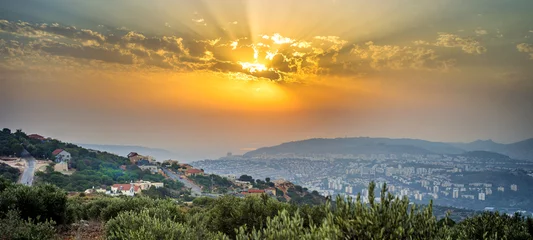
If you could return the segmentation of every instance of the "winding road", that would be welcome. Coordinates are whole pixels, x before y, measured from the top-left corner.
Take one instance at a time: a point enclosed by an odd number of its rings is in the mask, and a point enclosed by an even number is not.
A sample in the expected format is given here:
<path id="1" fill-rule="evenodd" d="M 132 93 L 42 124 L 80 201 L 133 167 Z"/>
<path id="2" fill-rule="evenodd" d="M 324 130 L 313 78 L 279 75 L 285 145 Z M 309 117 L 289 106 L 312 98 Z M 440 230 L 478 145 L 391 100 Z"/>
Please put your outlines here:
<path id="1" fill-rule="evenodd" d="M 166 175 L 175 180 L 177 180 L 183 183 L 186 187 L 191 189 L 191 191 L 192 195 L 197 196 L 201 196 L 202 194 L 201 189 L 196 185 L 186 180 L 181 178 L 176 174 L 172 172 L 165 168 L 162 168 L 162 169 Z"/>
<path id="2" fill-rule="evenodd" d="M 34 177 L 36 160 L 35 159 L 25 148 L 21 154 L 21 158 L 23 158 L 26 162 L 26 168 L 25 168 L 19 181 L 19 183 L 29 186 L 32 186 Z"/>

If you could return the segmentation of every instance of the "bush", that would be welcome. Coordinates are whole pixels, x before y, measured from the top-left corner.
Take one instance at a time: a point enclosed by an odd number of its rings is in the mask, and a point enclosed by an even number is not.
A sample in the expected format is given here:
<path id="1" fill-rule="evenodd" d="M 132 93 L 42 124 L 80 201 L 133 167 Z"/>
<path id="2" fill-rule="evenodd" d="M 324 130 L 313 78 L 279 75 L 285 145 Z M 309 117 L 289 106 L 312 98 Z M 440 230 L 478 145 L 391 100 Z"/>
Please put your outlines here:
<path id="1" fill-rule="evenodd" d="M 46 240 L 53 239 L 55 235 L 55 231 L 54 227 L 55 223 L 52 221 L 39 221 L 39 219 L 33 219 L 24 220 L 20 217 L 20 213 L 14 210 L 11 210 L 6 213 L 5 218 L 0 219 L 0 239 L 21 240 Z"/>
<path id="2" fill-rule="evenodd" d="M 108 240 L 119 240 L 123 239 L 134 240 L 163 240 L 186 239 L 229 239 L 221 234 L 213 234 L 198 226 L 192 226 L 185 223 L 178 222 L 168 217 L 173 214 L 167 210 L 161 209 L 151 208 L 136 212 L 130 211 L 121 213 L 116 217 L 108 221 L 106 225 L 106 235 Z"/>
<path id="3" fill-rule="evenodd" d="M 467 219 L 457 224 L 452 229 L 443 229 L 443 233 L 440 234 L 449 238 L 461 240 L 474 239 L 479 239 L 496 240 L 501 239 L 514 240 L 523 239 L 525 240 L 533 238 L 528 229 L 527 221 L 531 221 L 531 219 L 526 219 L 519 215 L 510 216 L 505 214 L 485 212 L 481 214 Z"/>
<path id="4" fill-rule="evenodd" d="M 41 221 L 52 220 L 59 224 L 65 223 L 66 217 L 67 202 L 66 193 L 62 190 L 52 185 L 40 185 L 32 187 L 16 184 L 5 188 L 0 194 L 0 212 L 6 213 L 9 209 L 15 209 L 19 211 L 22 219 L 37 219 Z"/>

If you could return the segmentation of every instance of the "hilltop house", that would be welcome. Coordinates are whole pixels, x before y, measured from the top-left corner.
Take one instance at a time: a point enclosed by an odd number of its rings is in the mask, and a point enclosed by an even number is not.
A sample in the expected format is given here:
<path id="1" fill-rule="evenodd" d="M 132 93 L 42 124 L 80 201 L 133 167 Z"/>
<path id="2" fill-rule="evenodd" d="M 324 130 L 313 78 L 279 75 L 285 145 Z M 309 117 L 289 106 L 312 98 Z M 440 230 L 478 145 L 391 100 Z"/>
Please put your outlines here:
<path id="1" fill-rule="evenodd" d="M 157 161 L 152 157 L 150 156 L 144 156 L 139 154 L 135 152 L 130 152 L 127 156 L 132 164 L 142 165 L 146 165 L 153 164 Z"/>
<path id="2" fill-rule="evenodd" d="M 199 175 L 203 176 L 204 175 L 204 171 L 203 170 L 191 168 L 192 169 L 187 169 L 185 173 L 186 176 L 195 176 Z"/>
<path id="3" fill-rule="evenodd" d="M 55 157 L 55 162 L 59 163 L 62 162 L 70 161 L 71 159 L 71 154 L 68 152 L 62 149 L 57 149 L 52 152 L 53 157 L 54 155 Z"/>
<path id="4" fill-rule="evenodd" d="M 31 139 L 33 139 L 43 141 L 47 140 L 46 139 L 46 138 L 40 135 L 36 134 L 31 134 L 27 136 Z"/>

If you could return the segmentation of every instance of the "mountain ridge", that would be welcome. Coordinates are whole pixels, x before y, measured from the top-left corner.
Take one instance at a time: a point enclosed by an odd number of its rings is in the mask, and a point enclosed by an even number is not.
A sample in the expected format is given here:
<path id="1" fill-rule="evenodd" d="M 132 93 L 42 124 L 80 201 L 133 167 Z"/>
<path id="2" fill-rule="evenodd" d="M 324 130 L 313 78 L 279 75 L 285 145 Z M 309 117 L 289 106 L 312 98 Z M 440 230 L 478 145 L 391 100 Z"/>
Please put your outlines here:
<path id="1" fill-rule="evenodd" d="M 382 138 L 360 137 L 353 137 L 351 138 L 316 138 L 287 142 L 272 146 L 259 148 L 244 154 L 245 157 L 251 157 L 266 154 L 372 154 L 452 154 L 456 155 L 479 151 L 488 152 L 504 155 L 511 158 L 521 160 L 533 160 L 533 138 L 513 143 L 507 144 L 496 143 L 491 140 L 478 140 L 468 143 L 455 143 L 437 142 L 418 139 L 402 138 Z"/>

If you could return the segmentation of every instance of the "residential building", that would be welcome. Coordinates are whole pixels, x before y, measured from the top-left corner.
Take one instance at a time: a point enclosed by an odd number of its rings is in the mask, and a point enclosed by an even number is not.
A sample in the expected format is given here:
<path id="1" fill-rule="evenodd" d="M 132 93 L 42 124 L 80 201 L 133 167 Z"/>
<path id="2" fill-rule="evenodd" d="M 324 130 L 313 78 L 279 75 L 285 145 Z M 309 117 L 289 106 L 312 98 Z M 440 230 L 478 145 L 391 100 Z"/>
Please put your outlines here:
<path id="1" fill-rule="evenodd" d="M 139 166 L 138 166 L 141 170 L 146 171 L 144 170 L 148 170 L 152 173 L 158 173 L 159 167 L 155 165 L 141 165 Z"/>
<path id="2" fill-rule="evenodd" d="M 111 187 L 111 194 L 120 194 L 129 196 L 133 196 L 136 194 L 140 193 L 142 189 L 141 188 L 140 186 L 135 186 L 133 182 L 129 183 L 131 184 L 113 184 Z"/>
<path id="3" fill-rule="evenodd" d="M 46 138 L 40 135 L 36 134 L 31 134 L 27 136 L 31 139 L 33 139 L 43 141 L 47 140 L 46 139 Z"/>
<path id="4" fill-rule="evenodd" d="M 53 157 L 54 155 L 55 157 L 55 162 L 60 163 L 58 162 L 69 161 L 71 160 L 71 154 L 68 152 L 62 149 L 57 149 L 52 152 Z"/>
<path id="5" fill-rule="evenodd" d="M 255 196 L 264 194 L 265 192 L 265 190 L 257 189 L 250 189 L 247 191 L 247 195 Z"/>
<path id="6" fill-rule="evenodd" d="M 164 183 L 156 182 L 152 182 L 140 180 L 134 183 L 134 186 L 136 186 L 140 187 L 141 190 L 145 190 L 150 189 L 153 185 L 153 187 L 158 188 L 164 187 Z"/>
<path id="7" fill-rule="evenodd" d="M 485 201 L 485 193 L 481 192 L 478 194 L 478 200 L 483 201 Z"/>
<path id="8" fill-rule="evenodd" d="M 204 175 L 204 171 L 200 169 L 196 169 L 192 168 L 191 169 L 187 169 L 185 173 L 186 176 L 195 176 L 199 175 L 203 176 Z"/>

